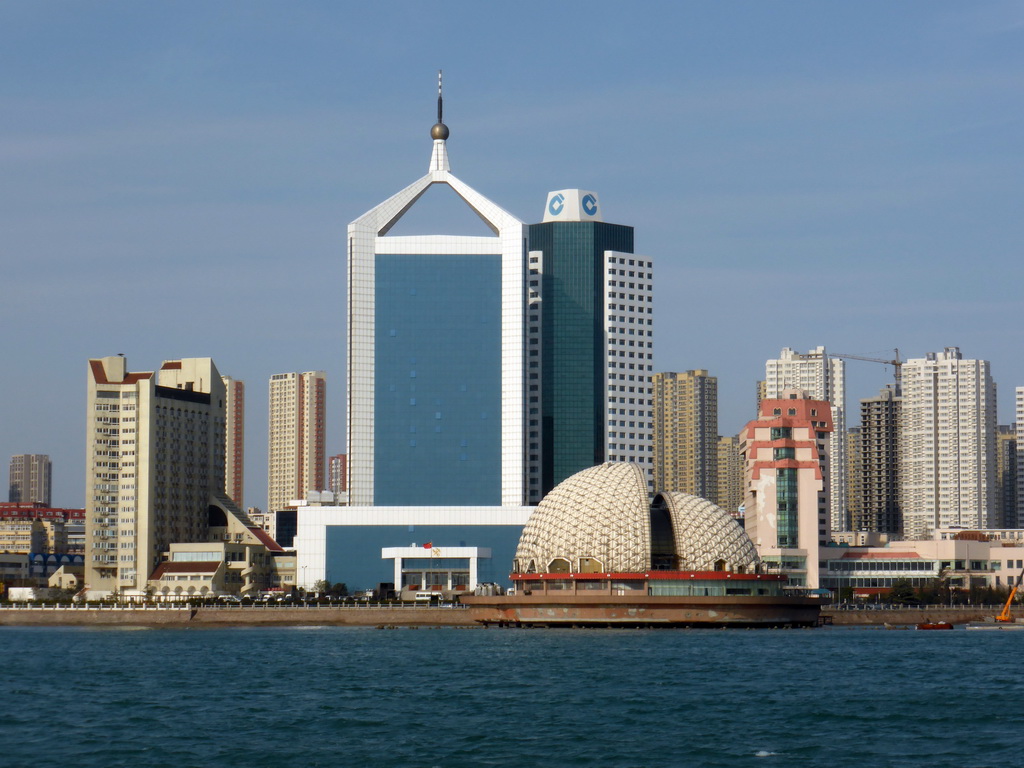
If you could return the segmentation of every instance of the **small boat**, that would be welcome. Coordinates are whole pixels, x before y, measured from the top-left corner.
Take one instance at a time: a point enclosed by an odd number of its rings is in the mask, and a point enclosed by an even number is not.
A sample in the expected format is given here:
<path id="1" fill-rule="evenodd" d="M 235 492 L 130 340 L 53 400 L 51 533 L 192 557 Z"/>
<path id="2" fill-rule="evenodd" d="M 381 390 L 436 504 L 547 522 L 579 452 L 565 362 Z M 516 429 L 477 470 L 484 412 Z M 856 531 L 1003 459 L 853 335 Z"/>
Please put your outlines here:
<path id="1" fill-rule="evenodd" d="M 952 623 L 944 621 L 933 622 L 929 621 L 918 623 L 916 628 L 919 630 L 951 630 L 955 628 Z"/>

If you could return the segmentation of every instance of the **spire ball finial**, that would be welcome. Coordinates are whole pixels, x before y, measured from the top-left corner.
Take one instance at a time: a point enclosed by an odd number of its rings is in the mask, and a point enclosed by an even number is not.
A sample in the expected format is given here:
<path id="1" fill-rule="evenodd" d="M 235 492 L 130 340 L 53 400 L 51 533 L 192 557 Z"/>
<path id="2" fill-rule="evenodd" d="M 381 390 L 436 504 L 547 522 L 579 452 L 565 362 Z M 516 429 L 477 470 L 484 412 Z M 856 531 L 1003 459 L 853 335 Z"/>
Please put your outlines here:
<path id="1" fill-rule="evenodd" d="M 442 74 L 442 70 L 438 70 L 438 103 L 437 122 L 431 129 L 431 137 L 435 140 L 447 140 L 450 134 L 448 127 L 443 122 Z"/>

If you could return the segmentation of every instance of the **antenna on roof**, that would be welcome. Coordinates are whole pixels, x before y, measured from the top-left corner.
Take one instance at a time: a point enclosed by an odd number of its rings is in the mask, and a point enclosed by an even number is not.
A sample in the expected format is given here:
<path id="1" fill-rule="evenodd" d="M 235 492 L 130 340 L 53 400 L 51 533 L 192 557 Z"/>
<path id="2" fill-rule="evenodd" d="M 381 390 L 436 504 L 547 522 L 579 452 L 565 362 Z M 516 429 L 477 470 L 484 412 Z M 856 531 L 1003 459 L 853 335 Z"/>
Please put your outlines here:
<path id="1" fill-rule="evenodd" d="M 449 136 L 449 130 L 443 122 L 443 107 L 442 84 L 442 70 L 438 70 L 438 92 L 437 115 L 437 123 L 431 128 L 431 135 L 434 140 L 446 140 Z"/>

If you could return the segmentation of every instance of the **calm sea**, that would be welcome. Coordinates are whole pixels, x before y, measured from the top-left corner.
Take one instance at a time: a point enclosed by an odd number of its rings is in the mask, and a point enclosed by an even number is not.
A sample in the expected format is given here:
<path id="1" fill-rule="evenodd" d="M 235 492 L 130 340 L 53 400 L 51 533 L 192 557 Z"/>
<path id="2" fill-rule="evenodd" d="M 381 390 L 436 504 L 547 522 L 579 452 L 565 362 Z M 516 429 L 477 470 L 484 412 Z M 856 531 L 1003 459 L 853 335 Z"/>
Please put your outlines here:
<path id="1" fill-rule="evenodd" d="M 59 766 L 79 768 L 224 766 L 313 768 L 319 766 L 752 766 L 858 766 L 997 766 L 1007 768 L 1024 765 L 1024 633 L 921 632 L 831 628 L 781 631 L 402 629 L 329 628 L 253 629 L 1 629 L 3 714 L 0 724 L 0 766 Z"/>

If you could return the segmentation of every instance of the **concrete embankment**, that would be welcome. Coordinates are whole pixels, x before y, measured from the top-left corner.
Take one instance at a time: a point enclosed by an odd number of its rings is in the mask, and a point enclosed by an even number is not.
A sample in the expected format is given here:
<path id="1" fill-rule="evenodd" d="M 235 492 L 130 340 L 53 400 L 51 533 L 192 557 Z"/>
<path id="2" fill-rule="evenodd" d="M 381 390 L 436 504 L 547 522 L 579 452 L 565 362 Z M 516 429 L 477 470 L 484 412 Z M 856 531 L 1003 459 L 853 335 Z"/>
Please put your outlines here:
<path id="1" fill-rule="evenodd" d="M 82 608 L 34 606 L 30 607 L 0 607 L 0 626 L 131 626 L 176 627 L 279 626 L 476 626 L 466 609 L 428 606 L 318 607 L 204 607 L 192 608 L 166 607 L 131 608 L 126 607 Z M 928 620 L 962 624 L 973 621 L 982 621 L 999 611 L 990 607 L 931 607 L 925 609 L 839 610 L 825 607 L 820 614 L 836 626 L 913 625 Z"/>
<path id="2" fill-rule="evenodd" d="M 0 608 L 0 626 L 119 626 L 187 627 L 267 626 L 475 626 L 466 609 L 422 606 L 398 607 L 308 607 L 267 608 L 247 607 L 149 608 L 56 608 L 47 606 Z"/>
<path id="3" fill-rule="evenodd" d="M 829 608 L 822 608 L 821 617 L 831 617 L 833 625 L 857 626 L 874 625 L 914 625 L 927 621 L 938 622 L 942 621 L 954 624 L 964 624 L 969 622 L 982 621 L 998 612 L 999 608 L 987 607 L 930 607 L 925 609 L 840 610 Z"/>

